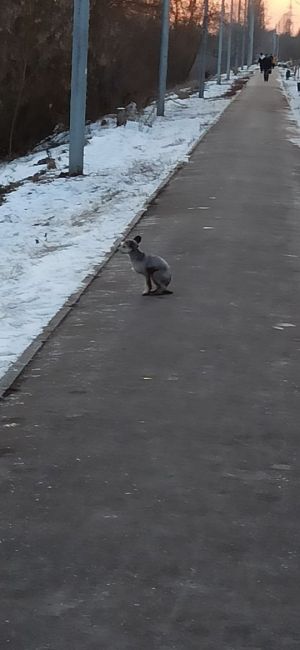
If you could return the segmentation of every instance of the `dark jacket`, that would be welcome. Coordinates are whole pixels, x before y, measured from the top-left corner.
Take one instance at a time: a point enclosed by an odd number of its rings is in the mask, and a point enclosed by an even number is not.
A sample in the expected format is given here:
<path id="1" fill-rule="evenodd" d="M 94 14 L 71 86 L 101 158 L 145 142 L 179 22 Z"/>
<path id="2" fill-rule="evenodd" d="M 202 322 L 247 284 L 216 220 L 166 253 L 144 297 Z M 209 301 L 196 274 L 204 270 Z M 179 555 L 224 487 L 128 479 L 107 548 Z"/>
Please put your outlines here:
<path id="1" fill-rule="evenodd" d="M 267 71 L 271 71 L 272 69 L 272 57 L 270 56 L 265 56 L 265 57 L 262 61 L 261 66 L 262 64 L 262 70 Z"/>

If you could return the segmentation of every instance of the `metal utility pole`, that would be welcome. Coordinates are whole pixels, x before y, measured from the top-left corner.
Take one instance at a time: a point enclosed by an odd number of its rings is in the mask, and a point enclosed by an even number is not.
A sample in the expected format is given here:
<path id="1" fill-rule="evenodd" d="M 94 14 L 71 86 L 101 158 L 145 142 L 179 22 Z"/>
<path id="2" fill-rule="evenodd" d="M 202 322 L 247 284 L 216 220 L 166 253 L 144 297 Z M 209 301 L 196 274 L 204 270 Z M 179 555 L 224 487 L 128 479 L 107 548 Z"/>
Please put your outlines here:
<path id="1" fill-rule="evenodd" d="M 275 57 L 276 54 L 276 29 L 274 29 L 272 35 L 272 52 Z"/>
<path id="2" fill-rule="evenodd" d="M 276 53 L 277 63 L 279 59 L 280 40 L 280 37 L 278 33 L 277 32 L 277 38 L 276 49 Z"/>
<path id="3" fill-rule="evenodd" d="M 199 98 L 203 98 L 204 96 L 205 81 L 206 61 L 207 48 L 208 36 L 208 23 L 209 15 L 208 17 L 209 7 L 209 0 L 204 0 L 204 10 L 202 30 L 202 35 L 199 56 L 200 54 L 200 59 L 199 64 L 200 68 L 199 73 Z"/>
<path id="4" fill-rule="evenodd" d="M 87 87 L 87 67 L 88 45 L 89 17 L 89 0 L 74 0 L 73 40 L 72 61 L 71 94 L 70 117 L 70 135 L 69 158 L 69 171 L 70 175 L 79 175 L 83 173 L 84 144 L 85 138 L 86 93 Z"/>
<path id="5" fill-rule="evenodd" d="M 276 27 L 273 34 L 273 47 L 272 51 L 275 57 L 278 59 L 279 43 L 279 36 L 277 32 Z"/>
<path id="6" fill-rule="evenodd" d="M 230 78 L 231 61 L 232 39 L 233 19 L 233 0 L 231 0 L 230 13 L 230 20 L 228 28 L 228 34 L 227 55 L 227 64 L 226 79 L 229 80 Z"/>
<path id="7" fill-rule="evenodd" d="M 253 61 L 253 55 L 254 37 L 255 19 L 255 15 L 254 0 L 249 0 L 249 20 L 248 43 L 248 47 L 247 66 L 248 68 L 252 65 Z"/>
<path id="8" fill-rule="evenodd" d="M 241 16 L 242 0 L 238 0 L 238 6 L 237 25 L 236 29 L 235 50 L 235 63 L 234 65 L 235 71 L 238 71 L 239 59 L 239 53 L 241 45 Z"/>
<path id="9" fill-rule="evenodd" d="M 169 10 L 170 0 L 162 0 L 162 15 L 161 38 L 160 56 L 159 73 L 159 88 L 157 106 L 157 116 L 164 116 L 165 106 L 165 100 L 166 88 L 168 65 L 168 57 L 169 35 Z"/>
<path id="10" fill-rule="evenodd" d="M 244 9 L 244 17 L 243 30 L 242 43 L 241 62 L 241 66 L 243 70 L 243 68 L 245 63 L 246 47 L 247 24 L 248 24 L 248 0 L 245 0 Z"/>
<path id="11" fill-rule="evenodd" d="M 220 19 L 219 28 L 219 36 L 218 53 L 217 74 L 217 84 L 221 84 L 222 59 L 223 47 L 223 37 L 224 27 L 225 5 L 225 0 L 222 0 L 221 5 Z"/>

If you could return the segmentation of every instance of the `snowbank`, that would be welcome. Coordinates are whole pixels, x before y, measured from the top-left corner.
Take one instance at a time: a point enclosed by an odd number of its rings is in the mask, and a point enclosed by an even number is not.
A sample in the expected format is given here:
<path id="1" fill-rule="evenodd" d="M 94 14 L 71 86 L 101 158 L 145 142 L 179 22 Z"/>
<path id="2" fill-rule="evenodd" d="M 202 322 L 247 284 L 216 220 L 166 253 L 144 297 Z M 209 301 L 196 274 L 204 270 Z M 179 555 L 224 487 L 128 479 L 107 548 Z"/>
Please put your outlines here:
<path id="1" fill-rule="evenodd" d="M 297 83 L 300 82 L 299 72 L 295 79 L 294 74 L 292 74 L 288 81 L 285 77 L 286 73 L 286 69 L 282 68 L 278 68 L 280 72 L 281 85 L 284 92 L 287 97 L 291 110 L 293 118 L 296 122 L 298 127 L 300 127 L 300 94 L 298 91 Z M 300 135 L 299 137 L 294 133 L 291 139 L 294 143 L 300 146 Z"/>

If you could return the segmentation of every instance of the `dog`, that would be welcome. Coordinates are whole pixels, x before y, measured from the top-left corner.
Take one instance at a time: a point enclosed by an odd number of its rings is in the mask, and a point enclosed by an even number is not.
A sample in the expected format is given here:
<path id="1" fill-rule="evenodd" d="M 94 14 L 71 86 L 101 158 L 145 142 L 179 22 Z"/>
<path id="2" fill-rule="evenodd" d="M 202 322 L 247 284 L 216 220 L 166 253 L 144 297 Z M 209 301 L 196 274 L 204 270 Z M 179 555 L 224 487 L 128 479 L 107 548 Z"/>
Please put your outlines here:
<path id="1" fill-rule="evenodd" d="M 144 296 L 155 295 L 161 295 L 172 294 L 173 292 L 167 288 L 171 281 L 171 270 L 169 264 L 161 257 L 144 253 L 139 248 L 142 237 L 138 235 L 133 239 L 125 240 L 120 247 L 120 251 L 129 255 L 133 267 L 136 272 L 145 276 L 146 282 L 146 287 L 143 293 Z M 152 286 L 152 282 L 156 286 L 154 290 Z"/>

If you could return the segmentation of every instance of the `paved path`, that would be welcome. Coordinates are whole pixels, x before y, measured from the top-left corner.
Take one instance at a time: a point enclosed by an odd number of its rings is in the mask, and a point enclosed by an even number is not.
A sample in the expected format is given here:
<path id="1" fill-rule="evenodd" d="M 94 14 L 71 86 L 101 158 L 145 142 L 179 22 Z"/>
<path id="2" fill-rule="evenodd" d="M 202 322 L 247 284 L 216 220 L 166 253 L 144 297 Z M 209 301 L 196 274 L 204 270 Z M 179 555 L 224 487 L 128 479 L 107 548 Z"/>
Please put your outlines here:
<path id="1" fill-rule="evenodd" d="M 141 280 L 130 271 L 128 260 L 117 253 L 32 363 L 1 408 L 4 421 L 1 437 L 0 472 L 2 492 L 1 519 L 1 649 L 29 650 L 300 650 L 299 584 L 300 324 L 299 284 L 300 280 L 300 153 L 288 139 L 291 128 L 286 102 L 273 78 L 268 86 L 256 77 L 197 148 L 191 160 L 162 193 L 138 228 L 147 247 L 164 255 L 174 267 L 174 296 L 143 299 Z"/>

